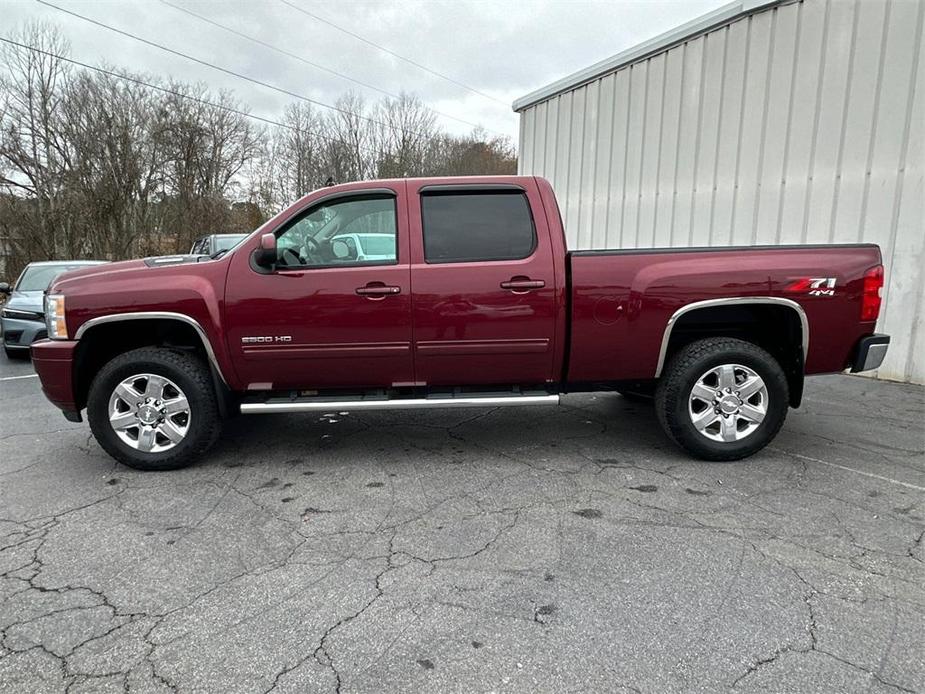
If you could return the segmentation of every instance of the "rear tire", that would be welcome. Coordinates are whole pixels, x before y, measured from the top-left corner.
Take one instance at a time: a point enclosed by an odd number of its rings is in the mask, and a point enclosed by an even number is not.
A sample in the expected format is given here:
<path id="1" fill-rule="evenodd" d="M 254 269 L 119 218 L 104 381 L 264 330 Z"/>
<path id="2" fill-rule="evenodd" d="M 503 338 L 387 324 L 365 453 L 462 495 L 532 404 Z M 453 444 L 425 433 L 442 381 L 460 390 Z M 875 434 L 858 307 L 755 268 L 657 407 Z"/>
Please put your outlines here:
<path id="1" fill-rule="evenodd" d="M 111 360 L 97 373 L 90 387 L 87 410 L 90 427 L 98 443 L 112 457 L 129 467 L 146 471 L 172 470 L 188 466 L 212 446 L 220 434 L 221 422 L 210 372 L 206 364 L 192 355 L 163 348 L 148 347 L 130 351 Z"/>
<path id="2" fill-rule="evenodd" d="M 777 434 L 785 420 L 789 401 L 788 383 L 784 372 L 776 360 L 765 350 L 751 343 L 731 338 L 708 338 L 691 343 L 674 355 L 663 373 L 656 391 L 655 403 L 657 416 L 665 432 L 682 448 L 695 457 L 712 461 L 731 461 L 748 457 L 765 447 Z"/>

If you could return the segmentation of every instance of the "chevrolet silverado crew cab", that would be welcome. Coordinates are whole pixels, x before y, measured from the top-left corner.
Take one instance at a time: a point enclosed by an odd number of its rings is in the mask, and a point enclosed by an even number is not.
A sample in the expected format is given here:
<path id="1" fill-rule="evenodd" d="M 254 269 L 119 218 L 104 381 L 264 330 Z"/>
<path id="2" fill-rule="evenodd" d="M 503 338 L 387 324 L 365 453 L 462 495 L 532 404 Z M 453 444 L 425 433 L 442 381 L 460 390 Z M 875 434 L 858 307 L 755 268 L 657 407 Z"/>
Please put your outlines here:
<path id="1" fill-rule="evenodd" d="M 49 339 L 34 343 L 31 353 L 46 396 L 74 422 L 85 408 L 96 441 L 114 458 L 136 468 L 158 470 L 184 466 L 209 449 L 219 436 L 223 419 L 236 414 L 555 404 L 563 393 L 604 390 L 654 397 L 655 412 L 666 433 L 690 454 L 708 460 L 735 460 L 757 452 L 778 433 L 789 408 L 800 405 L 805 375 L 879 367 L 890 339 L 875 333 L 884 274 L 877 245 L 853 245 L 569 251 L 551 184 L 538 177 L 514 176 L 364 181 L 324 188 L 307 195 L 218 259 L 184 256 L 123 262 L 69 272 L 52 283 L 44 302 Z"/>

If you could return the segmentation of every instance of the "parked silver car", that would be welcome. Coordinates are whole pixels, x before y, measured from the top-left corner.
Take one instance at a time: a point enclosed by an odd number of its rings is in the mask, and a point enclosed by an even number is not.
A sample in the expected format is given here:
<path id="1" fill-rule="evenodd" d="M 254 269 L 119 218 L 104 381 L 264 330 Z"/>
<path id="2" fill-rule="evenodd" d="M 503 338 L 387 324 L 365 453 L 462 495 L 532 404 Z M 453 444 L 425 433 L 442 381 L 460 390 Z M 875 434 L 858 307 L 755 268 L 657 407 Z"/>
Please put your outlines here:
<path id="1" fill-rule="evenodd" d="M 0 283 L 0 294 L 7 294 L 8 298 L 0 312 L 0 332 L 3 336 L 4 350 L 9 358 L 28 358 L 31 343 L 47 336 L 44 317 L 43 299 L 44 291 L 57 276 L 65 272 L 90 265 L 101 264 L 106 261 L 46 261 L 29 263 L 11 288 L 8 283 Z"/>

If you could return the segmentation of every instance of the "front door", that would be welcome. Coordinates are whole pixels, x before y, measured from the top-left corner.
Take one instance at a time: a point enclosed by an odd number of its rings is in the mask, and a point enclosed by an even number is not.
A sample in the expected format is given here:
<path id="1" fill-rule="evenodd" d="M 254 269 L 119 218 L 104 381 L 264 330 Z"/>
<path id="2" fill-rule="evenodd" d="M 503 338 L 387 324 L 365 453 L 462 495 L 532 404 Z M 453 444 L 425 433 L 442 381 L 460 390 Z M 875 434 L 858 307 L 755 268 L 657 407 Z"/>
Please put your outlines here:
<path id="1" fill-rule="evenodd" d="M 416 381 L 429 386 L 502 384 L 541 385 L 556 379 L 553 361 L 556 318 L 556 291 L 553 260 L 545 218 L 534 219 L 530 208 L 542 209 L 537 190 L 514 186 L 484 185 L 424 185 L 416 190 L 409 181 L 409 201 L 420 201 L 409 210 L 412 236 L 412 269 L 415 369 Z"/>
<path id="2" fill-rule="evenodd" d="M 251 249 L 242 249 L 229 273 L 226 294 L 226 334 L 238 374 L 249 390 L 389 387 L 409 384 L 413 379 L 411 348 L 411 297 L 407 218 L 403 183 L 391 188 L 337 194 L 310 204 L 276 229 L 279 263 L 273 272 L 262 272 L 248 261 Z"/>

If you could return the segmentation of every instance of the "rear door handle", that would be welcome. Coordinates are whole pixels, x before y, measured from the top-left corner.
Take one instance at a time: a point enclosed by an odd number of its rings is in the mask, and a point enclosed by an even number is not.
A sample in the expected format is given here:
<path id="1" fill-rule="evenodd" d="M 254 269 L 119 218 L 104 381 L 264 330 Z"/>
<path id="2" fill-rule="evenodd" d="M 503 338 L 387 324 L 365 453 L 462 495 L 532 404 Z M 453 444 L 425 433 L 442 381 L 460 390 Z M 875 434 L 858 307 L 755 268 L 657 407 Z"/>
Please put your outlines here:
<path id="1" fill-rule="evenodd" d="M 379 283 L 375 284 L 371 283 L 363 287 L 360 287 L 355 290 L 356 294 L 373 298 L 379 298 L 391 295 L 395 295 L 401 293 L 401 288 L 397 286 L 389 286 Z"/>
<path id="2" fill-rule="evenodd" d="M 534 280 L 524 277 L 515 277 L 508 281 L 501 282 L 499 286 L 503 289 L 510 290 L 517 292 L 522 292 L 544 288 L 546 283 L 542 280 Z"/>

